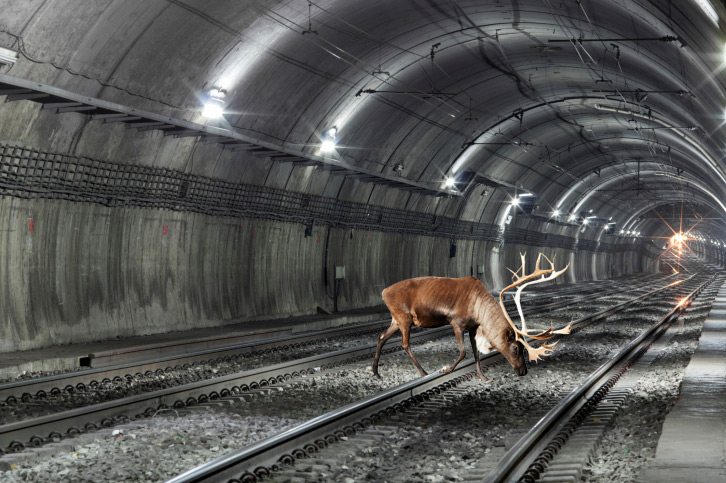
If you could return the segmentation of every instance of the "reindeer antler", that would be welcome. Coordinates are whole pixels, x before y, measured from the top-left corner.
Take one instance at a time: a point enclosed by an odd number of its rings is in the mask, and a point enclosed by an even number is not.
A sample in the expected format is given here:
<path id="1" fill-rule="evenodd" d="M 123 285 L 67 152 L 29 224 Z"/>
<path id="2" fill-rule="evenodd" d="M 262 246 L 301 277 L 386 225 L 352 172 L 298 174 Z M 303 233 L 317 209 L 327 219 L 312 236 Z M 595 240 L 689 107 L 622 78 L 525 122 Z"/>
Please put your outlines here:
<path id="1" fill-rule="evenodd" d="M 571 323 L 563 329 L 553 331 L 551 326 L 546 330 L 538 334 L 529 334 L 521 306 L 521 293 L 527 286 L 545 282 L 556 278 L 567 270 L 569 264 L 557 272 L 554 267 L 554 262 L 540 252 L 535 265 L 535 270 L 530 274 L 525 273 L 525 254 L 520 254 L 522 265 L 517 271 L 508 270 L 512 273 L 513 283 L 501 290 L 499 297 L 500 306 L 506 319 L 514 330 L 516 339 L 521 341 L 528 351 L 530 361 L 537 361 L 542 357 L 550 355 L 557 343 L 543 344 L 537 348 L 532 348 L 526 341 L 525 337 L 530 337 L 539 340 L 549 339 L 556 334 L 570 334 Z M 517 286 L 514 299 L 522 324 L 522 330 L 518 329 L 507 313 L 503 300 L 504 293 Z M 550 268 L 541 270 L 540 265 L 542 257 L 550 264 Z"/>

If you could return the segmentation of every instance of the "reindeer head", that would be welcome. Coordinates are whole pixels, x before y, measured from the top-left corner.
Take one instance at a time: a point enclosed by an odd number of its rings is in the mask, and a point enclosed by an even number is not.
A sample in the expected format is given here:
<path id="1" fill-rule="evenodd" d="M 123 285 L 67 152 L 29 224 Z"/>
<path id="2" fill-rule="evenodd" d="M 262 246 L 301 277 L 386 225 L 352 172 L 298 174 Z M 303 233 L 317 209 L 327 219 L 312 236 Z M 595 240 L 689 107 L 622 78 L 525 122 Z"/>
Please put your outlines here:
<path id="1" fill-rule="evenodd" d="M 520 298 L 522 290 L 527 286 L 552 280 L 566 271 L 570 264 L 560 271 L 555 271 L 553 262 L 541 253 L 537 259 L 534 271 L 530 274 L 525 274 L 525 254 L 520 254 L 522 263 L 521 267 L 516 272 L 511 270 L 513 283 L 502 290 L 499 296 L 501 310 L 511 327 L 514 343 L 508 343 L 509 352 L 513 354 L 519 354 L 523 364 L 522 348 L 526 348 L 528 352 L 530 361 L 536 361 L 543 357 L 551 354 L 556 343 L 548 344 L 543 344 L 536 348 L 531 347 L 527 342 L 525 336 L 538 340 L 548 340 L 556 334 L 570 334 L 571 323 L 566 328 L 554 331 L 550 328 L 538 334 L 530 334 L 526 327 L 526 323 L 522 311 Z M 522 325 L 522 330 L 518 329 L 509 316 L 504 306 L 503 297 L 505 292 L 516 287 L 517 289 L 514 299 Z M 513 361 L 506 353 L 501 352 L 515 369 L 518 375 L 523 375 Z M 549 269 L 540 269 L 540 262 L 543 256 L 550 265 Z M 518 349 L 513 348 L 517 344 Z M 526 367 L 523 372 L 526 374 Z"/>
<path id="2" fill-rule="evenodd" d="M 525 350 L 524 346 L 520 340 L 519 341 L 516 334 L 511 328 L 506 327 L 503 332 L 497 333 L 497 335 L 490 343 L 485 334 L 485 328 L 480 325 L 475 335 L 476 347 L 478 351 L 485 354 L 496 348 L 501 353 L 514 369 L 517 375 L 522 376 L 527 375 L 527 369 L 524 356 Z"/>
<path id="3" fill-rule="evenodd" d="M 518 376 L 525 376 L 527 373 L 527 368 L 524 355 L 525 351 L 524 345 L 513 330 L 507 330 L 506 340 L 504 350 L 500 350 L 500 352 L 511 365 Z"/>

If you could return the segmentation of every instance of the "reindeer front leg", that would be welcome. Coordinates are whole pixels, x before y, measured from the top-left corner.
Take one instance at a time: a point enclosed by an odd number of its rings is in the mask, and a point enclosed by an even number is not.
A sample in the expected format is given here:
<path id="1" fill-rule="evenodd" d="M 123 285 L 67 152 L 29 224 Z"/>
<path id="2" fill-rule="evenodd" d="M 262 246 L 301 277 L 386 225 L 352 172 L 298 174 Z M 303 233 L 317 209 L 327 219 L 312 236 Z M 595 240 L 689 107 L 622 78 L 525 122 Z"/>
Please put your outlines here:
<path id="1" fill-rule="evenodd" d="M 456 338 L 459 351 L 459 356 L 452 366 L 442 368 L 441 373 L 449 373 L 453 371 L 460 362 L 464 359 L 465 355 L 465 347 L 462 328 L 456 324 L 452 324 Z"/>
<path id="2" fill-rule="evenodd" d="M 470 341 L 474 355 L 476 367 L 477 374 L 479 381 L 486 382 L 490 382 L 490 380 L 484 376 L 481 371 L 480 364 L 480 356 L 478 348 L 476 344 L 476 328 L 472 328 L 468 330 Z"/>

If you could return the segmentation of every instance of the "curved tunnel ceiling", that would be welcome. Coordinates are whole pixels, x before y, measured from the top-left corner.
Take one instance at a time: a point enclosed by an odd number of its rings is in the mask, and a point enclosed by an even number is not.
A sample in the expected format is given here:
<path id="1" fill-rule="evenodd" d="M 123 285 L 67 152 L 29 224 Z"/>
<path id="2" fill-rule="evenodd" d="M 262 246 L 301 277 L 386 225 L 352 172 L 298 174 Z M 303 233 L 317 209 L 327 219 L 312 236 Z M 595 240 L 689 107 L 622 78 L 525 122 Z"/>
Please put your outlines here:
<path id="1" fill-rule="evenodd" d="M 200 122 L 201 99 L 212 87 L 226 90 L 226 121 L 236 130 L 285 146 L 317 154 L 323 131 L 336 126 L 339 144 L 335 156 L 359 167 L 388 174 L 395 172 L 417 182 L 439 185 L 447 178 L 468 170 L 483 179 L 537 193 L 539 205 L 551 209 L 595 211 L 601 218 L 614 218 L 625 227 L 663 203 L 681 202 L 710 207 L 712 219 L 702 225 L 719 238 L 725 238 L 726 167 L 723 162 L 725 92 L 724 87 L 724 5 L 712 1 L 716 22 L 693 1 L 598 0 L 582 1 L 523 0 L 493 1 L 369 0 L 208 2 L 201 0 L 179 0 L 79 2 L 76 9 L 66 1 L 37 1 L 5 2 L 0 46 L 21 51 L 21 60 L 4 73 L 52 84 L 76 92 Z M 458 213 L 465 197 L 446 202 L 449 213 Z M 404 202 L 411 193 L 392 191 L 392 197 Z M 653 223 L 644 223 L 648 230 L 660 231 Z"/>

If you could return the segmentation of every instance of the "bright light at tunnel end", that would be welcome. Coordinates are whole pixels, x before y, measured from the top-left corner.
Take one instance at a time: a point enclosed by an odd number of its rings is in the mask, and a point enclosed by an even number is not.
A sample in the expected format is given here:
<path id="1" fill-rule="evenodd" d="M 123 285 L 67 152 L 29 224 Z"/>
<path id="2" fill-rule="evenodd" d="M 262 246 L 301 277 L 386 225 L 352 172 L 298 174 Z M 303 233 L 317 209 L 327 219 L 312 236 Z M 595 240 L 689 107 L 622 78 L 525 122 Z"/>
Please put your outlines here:
<path id="1" fill-rule="evenodd" d="M 671 243 L 674 245 L 680 245 L 687 241 L 688 239 L 687 235 L 684 234 L 679 232 L 680 233 L 677 233 L 671 237 Z"/>

